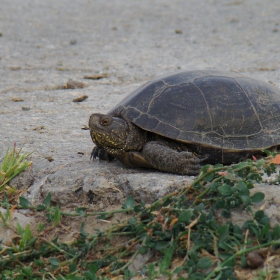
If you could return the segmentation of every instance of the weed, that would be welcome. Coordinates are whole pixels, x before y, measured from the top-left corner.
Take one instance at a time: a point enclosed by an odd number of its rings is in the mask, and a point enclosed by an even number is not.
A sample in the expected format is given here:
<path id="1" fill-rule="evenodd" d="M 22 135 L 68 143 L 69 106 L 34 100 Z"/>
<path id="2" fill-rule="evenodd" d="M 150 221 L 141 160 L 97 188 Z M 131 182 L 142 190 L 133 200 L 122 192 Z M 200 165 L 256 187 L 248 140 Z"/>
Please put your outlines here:
<path id="1" fill-rule="evenodd" d="M 198 280 L 223 279 L 237 279 L 236 269 L 248 266 L 248 257 L 250 252 L 256 254 L 265 247 L 266 255 L 257 267 L 261 266 L 270 257 L 277 254 L 280 243 L 280 225 L 271 227 L 269 219 L 263 210 L 254 211 L 251 205 L 261 202 L 264 198 L 264 194 L 260 192 L 250 195 L 250 189 L 254 188 L 254 184 L 261 182 L 264 174 L 270 175 L 276 172 L 274 154 L 260 160 L 249 160 L 228 166 L 218 164 L 214 166 L 207 165 L 202 168 L 200 174 L 193 183 L 158 200 L 148 206 L 143 203 L 136 205 L 132 197 L 128 197 L 121 209 L 108 212 L 90 212 L 84 207 L 78 208 L 73 212 L 62 212 L 58 206 L 52 206 L 50 193 L 45 199 L 42 205 L 33 206 L 22 196 L 16 207 L 20 209 L 29 209 L 35 211 L 43 211 L 54 227 L 59 225 L 65 216 L 75 216 L 79 217 L 96 216 L 101 219 L 108 219 L 116 213 L 130 213 L 134 215 L 126 221 L 112 226 L 106 231 L 97 230 L 92 233 L 86 233 L 82 222 L 79 235 L 73 242 L 61 243 L 55 238 L 49 242 L 39 234 L 44 230 L 44 225 L 38 225 L 39 231 L 38 236 L 33 236 L 28 226 L 23 229 L 18 225 L 17 230 L 19 238 L 13 239 L 11 245 L 0 245 L 0 273 L 1 279 L 99 279 L 130 279 L 137 274 L 145 279 L 154 279 L 163 276 L 169 279 L 194 279 Z M 251 213 L 251 218 L 241 226 L 234 224 L 228 220 L 221 222 L 221 217 L 229 219 L 232 209 L 243 209 Z M 138 271 L 134 272 L 128 270 L 138 254 L 146 255 L 148 252 L 154 257 Z M 260 272 L 257 279 L 278 279 L 279 275 L 274 270 Z M 15 206 L 4 200 L 0 205 L 5 206 L 8 210 Z M 9 217 L 2 217 L 3 223 L 7 222 Z M 9 171 L 8 164 L 4 163 L 4 169 Z M 273 183 L 279 183 L 279 177 L 277 176 Z M 120 241 L 111 245 L 118 236 Z"/>

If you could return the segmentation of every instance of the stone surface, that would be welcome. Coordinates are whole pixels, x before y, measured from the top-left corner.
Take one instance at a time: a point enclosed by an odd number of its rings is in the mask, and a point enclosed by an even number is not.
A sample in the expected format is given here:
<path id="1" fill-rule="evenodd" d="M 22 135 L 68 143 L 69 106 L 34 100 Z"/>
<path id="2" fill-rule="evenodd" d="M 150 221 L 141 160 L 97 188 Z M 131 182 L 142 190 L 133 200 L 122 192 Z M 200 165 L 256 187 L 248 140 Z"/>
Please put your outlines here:
<path id="1" fill-rule="evenodd" d="M 25 229 L 28 224 L 32 230 L 35 225 L 35 221 L 34 216 L 30 216 L 28 215 L 28 211 L 23 211 L 25 212 L 21 213 L 16 210 L 11 216 L 12 218 L 6 221 L 8 226 L 4 226 L 1 222 L 0 227 L 0 240 L 4 245 L 7 242 L 12 238 L 18 237 L 17 230 L 16 230 L 18 223 L 22 229 Z M 6 215 L 6 209 L 4 209 L 0 207 L 0 211 L 4 218 Z"/>
<path id="2" fill-rule="evenodd" d="M 117 162 L 108 163 L 89 160 L 93 146 L 88 131 L 81 129 L 88 124 L 88 116 L 94 112 L 104 113 L 135 89 L 155 76 L 181 69 L 221 69 L 238 71 L 246 75 L 272 82 L 280 88 L 280 22 L 279 18 L 280 8 L 278 0 L 219 1 L 215 0 L 201 1 L 168 0 L 154 1 L 94 1 L 88 0 L 74 1 L 2 0 L 0 7 L 0 124 L 0 155 L 15 142 L 26 151 L 34 151 L 31 158 L 33 165 L 30 171 L 23 174 L 11 183 L 19 188 L 30 186 L 26 195 L 32 203 L 42 201 L 48 192 L 52 193 L 53 201 L 64 206 L 74 206 L 86 203 L 95 205 L 99 208 L 104 208 L 108 205 L 122 203 L 128 195 L 133 195 L 137 202 L 143 200 L 149 203 L 163 195 L 190 182 L 194 178 L 167 174 L 146 170 L 128 168 Z M 84 88 L 65 89 L 65 84 L 70 80 L 84 83 Z M 272 198 L 279 197 L 279 187 L 263 188 Z M 108 77 L 96 80 L 85 79 L 82 77 L 107 73 Z M 89 96 L 85 101 L 76 103 L 72 100 L 83 95 Z M 279 202 L 275 200 L 271 205 L 272 213 L 278 209 Z"/>

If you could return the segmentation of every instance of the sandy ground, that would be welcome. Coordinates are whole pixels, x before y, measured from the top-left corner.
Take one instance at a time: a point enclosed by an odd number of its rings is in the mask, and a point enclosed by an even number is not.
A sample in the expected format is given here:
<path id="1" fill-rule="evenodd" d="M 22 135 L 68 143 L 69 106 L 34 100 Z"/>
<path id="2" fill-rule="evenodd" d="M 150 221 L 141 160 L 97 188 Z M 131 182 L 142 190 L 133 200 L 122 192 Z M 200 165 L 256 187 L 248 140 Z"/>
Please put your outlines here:
<path id="1" fill-rule="evenodd" d="M 224 0 L 192 1 L 176 0 L 151 1 L 147 0 L 135 1 L 118 0 L 114 1 L 101 1 L 82 0 L 78 1 L 2 0 L 0 10 L 0 155 L 15 142 L 26 151 L 35 151 L 31 159 L 33 164 L 30 176 L 27 172 L 12 183 L 19 188 L 30 186 L 26 195 L 31 202 L 42 201 L 48 192 L 52 193 L 54 202 L 64 207 L 73 207 L 84 204 L 100 209 L 122 203 L 128 195 L 133 195 L 137 201 L 143 200 L 149 202 L 191 181 L 192 177 L 167 174 L 153 171 L 128 168 L 117 162 L 109 164 L 105 162 L 90 162 L 89 158 L 93 146 L 88 130 L 82 129 L 87 125 L 89 115 L 94 112 L 106 112 L 135 89 L 155 76 L 181 69 L 220 69 L 237 71 L 249 76 L 271 82 L 280 88 L 280 4 L 278 0 L 265 1 L 259 0 L 228 1 Z M 265 185 L 268 202 L 274 199 L 268 210 L 276 223 L 279 215 L 279 187 Z M 65 85 L 70 79 L 84 84 L 83 88 L 65 89 Z M 97 80 L 85 80 L 84 75 L 98 75 L 106 73 L 107 77 Z M 73 99 L 87 94 L 88 99 L 76 104 Z"/>

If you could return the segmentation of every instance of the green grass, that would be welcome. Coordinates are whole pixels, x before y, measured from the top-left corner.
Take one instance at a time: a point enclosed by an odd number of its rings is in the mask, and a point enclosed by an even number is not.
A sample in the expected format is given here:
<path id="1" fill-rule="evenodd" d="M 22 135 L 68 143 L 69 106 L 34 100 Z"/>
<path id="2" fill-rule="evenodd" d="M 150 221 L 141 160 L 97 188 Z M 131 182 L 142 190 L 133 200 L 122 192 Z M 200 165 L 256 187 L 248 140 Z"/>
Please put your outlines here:
<path id="1" fill-rule="evenodd" d="M 2 160 L 2 162 L 0 168 L 0 193 L 3 191 L 8 182 L 31 165 L 31 162 L 27 162 L 26 159 L 33 153 L 21 153 L 21 149 L 20 148 L 17 152 L 16 148 L 16 144 L 15 143 L 12 149 L 8 148 Z"/>
<path id="2" fill-rule="evenodd" d="M 261 183 L 263 174 L 271 175 L 276 172 L 275 165 L 270 162 L 273 155 L 260 160 L 250 160 L 228 166 L 218 164 L 214 166 L 208 165 L 203 167 L 200 174 L 193 183 L 160 199 L 148 206 L 144 203 L 136 204 L 132 197 L 128 197 L 121 209 L 108 212 L 91 212 L 85 207 L 81 207 L 72 212 L 62 212 L 59 206 L 51 204 L 51 194 L 47 195 L 41 205 L 31 205 L 25 197 L 20 197 L 18 204 L 12 205 L 5 194 L 0 204 L 8 210 L 16 208 L 45 213 L 48 223 L 38 225 L 38 234 L 32 233 L 29 227 L 24 228 L 17 226 L 17 237 L 12 239 L 9 245 L 0 244 L 0 279 L 71 279 L 75 280 L 90 279 L 131 279 L 135 274 L 151 280 L 164 276 L 170 279 L 208 280 L 213 279 L 238 279 L 234 271 L 248 267 L 247 254 L 252 251 L 256 253 L 265 247 L 271 256 L 279 254 L 277 250 L 280 246 L 280 225 L 271 227 L 269 219 L 263 210 L 253 210 L 253 205 L 262 202 L 265 196 L 261 191 L 251 195 L 250 191 L 256 183 Z M 60 242 L 57 237 L 52 240 L 44 238 L 45 227 L 60 227 L 63 220 L 70 216 L 84 219 L 89 216 L 96 216 L 101 219 L 109 219 L 116 213 L 131 213 L 126 221 L 118 223 L 103 231 L 85 232 L 83 221 L 81 225 L 79 235 L 69 243 Z M 4 160 L 5 180 L 19 173 L 23 166 L 27 167 L 26 154 L 22 157 L 19 153 L 7 151 Z M 233 209 L 243 209 L 250 213 L 250 218 L 241 226 L 232 223 L 229 219 Z M 129 270 L 129 265 L 134 262 L 136 255 L 150 253 L 154 256 L 136 273 Z M 280 279 L 280 275 L 268 265 L 268 269 L 258 273 L 258 280 L 273 279 Z M 2 218 L 3 224 L 8 226 L 8 219 Z M 279 174 L 276 175 L 274 182 L 279 184 Z M 222 222 L 221 216 L 227 222 Z M 18 166 L 15 170 L 12 166 Z"/>

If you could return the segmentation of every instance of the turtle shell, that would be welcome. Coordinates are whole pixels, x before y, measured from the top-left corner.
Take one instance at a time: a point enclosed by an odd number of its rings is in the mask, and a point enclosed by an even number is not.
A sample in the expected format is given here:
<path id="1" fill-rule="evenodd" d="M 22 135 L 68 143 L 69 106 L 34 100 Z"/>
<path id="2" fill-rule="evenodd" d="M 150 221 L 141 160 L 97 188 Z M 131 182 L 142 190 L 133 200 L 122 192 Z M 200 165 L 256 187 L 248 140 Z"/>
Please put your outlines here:
<path id="1" fill-rule="evenodd" d="M 135 91 L 111 110 L 108 114 L 120 116 L 136 125 L 144 130 L 184 143 L 199 145 L 206 147 L 232 151 L 250 151 L 268 148 L 280 144 L 280 90 L 271 84 L 246 77 L 237 73 L 212 70 L 198 71 L 182 71 L 158 77 L 149 82 Z"/>

